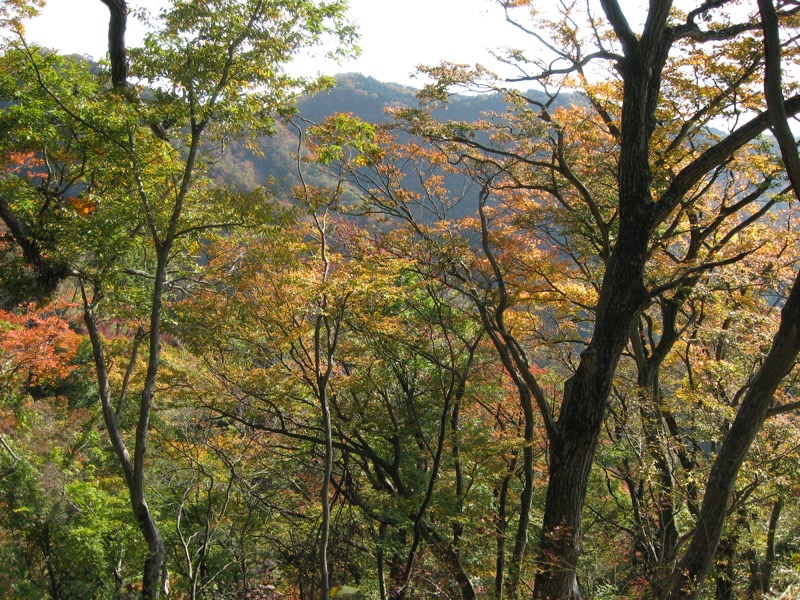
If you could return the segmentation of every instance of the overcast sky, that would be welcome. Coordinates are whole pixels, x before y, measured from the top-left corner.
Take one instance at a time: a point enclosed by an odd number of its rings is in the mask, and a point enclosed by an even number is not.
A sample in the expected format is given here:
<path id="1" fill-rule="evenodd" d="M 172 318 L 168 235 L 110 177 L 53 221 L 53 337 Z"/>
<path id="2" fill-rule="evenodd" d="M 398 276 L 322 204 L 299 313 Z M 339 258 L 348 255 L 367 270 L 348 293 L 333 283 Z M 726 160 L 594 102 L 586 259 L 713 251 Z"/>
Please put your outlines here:
<path id="1" fill-rule="evenodd" d="M 504 21 L 502 9 L 489 0 L 350 0 L 350 16 L 360 26 L 362 55 L 359 59 L 339 66 L 322 64 L 318 61 L 301 61 L 299 67 L 304 74 L 349 72 L 357 71 L 384 81 L 419 86 L 420 82 L 409 77 L 417 64 L 436 64 L 441 60 L 492 65 L 488 50 L 510 45 L 522 46 L 525 38 Z M 86 54 L 96 58 L 105 56 L 107 34 L 108 12 L 100 0 L 49 0 L 41 16 L 27 24 L 28 37 L 39 43 L 66 53 Z M 162 0 L 129 0 L 129 6 L 144 6 L 154 11 L 165 4 Z M 129 24 L 128 43 L 134 45 L 142 34 L 141 26 L 132 20 Z"/>

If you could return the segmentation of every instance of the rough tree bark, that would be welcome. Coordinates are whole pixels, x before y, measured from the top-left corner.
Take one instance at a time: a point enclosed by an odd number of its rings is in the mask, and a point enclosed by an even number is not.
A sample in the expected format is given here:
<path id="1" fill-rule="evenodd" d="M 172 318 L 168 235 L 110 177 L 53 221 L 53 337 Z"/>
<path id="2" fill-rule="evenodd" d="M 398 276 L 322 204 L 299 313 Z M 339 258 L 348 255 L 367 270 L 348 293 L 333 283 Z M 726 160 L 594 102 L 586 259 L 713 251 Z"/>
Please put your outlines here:
<path id="1" fill-rule="evenodd" d="M 99 0 L 108 7 L 110 14 L 108 37 L 108 47 L 109 57 L 112 69 L 112 84 L 115 89 L 122 88 L 127 85 L 127 55 L 125 41 L 125 36 L 127 24 L 127 7 L 126 0 Z"/>
<path id="2" fill-rule="evenodd" d="M 649 142 L 655 127 L 654 112 L 660 89 L 661 75 L 671 41 L 665 24 L 672 2 L 662 0 L 652 2 L 642 38 L 637 38 L 629 27 L 616 0 L 603 0 L 602 5 L 624 48 L 624 62 L 619 67 L 624 83 L 618 179 L 619 191 L 619 234 L 602 282 L 596 314 L 595 328 L 590 345 L 583 351 L 577 371 L 565 384 L 563 401 L 550 450 L 549 482 L 544 513 L 539 558 L 542 566 L 535 579 L 534 598 L 581 598 L 575 570 L 580 549 L 581 519 L 589 476 L 607 405 L 613 374 L 632 324 L 650 298 L 643 281 L 647 249 L 656 214 L 650 188 Z"/>

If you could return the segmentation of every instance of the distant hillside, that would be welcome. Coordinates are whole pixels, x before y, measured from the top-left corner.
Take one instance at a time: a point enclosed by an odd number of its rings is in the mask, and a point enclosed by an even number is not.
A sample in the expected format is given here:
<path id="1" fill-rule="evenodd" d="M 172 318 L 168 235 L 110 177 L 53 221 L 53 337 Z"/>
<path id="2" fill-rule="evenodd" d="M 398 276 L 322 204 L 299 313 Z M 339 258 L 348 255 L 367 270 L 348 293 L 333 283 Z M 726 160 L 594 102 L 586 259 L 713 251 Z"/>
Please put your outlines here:
<path id="1" fill-rule="evenodd" d="M 336 85 L 330 89 L 302 99 L 298 104 L 298 109 L 301 116 L 315 122 L 321 121 L 326 117 L 338 112 L 351 112 L 366 121 L 377 122 L 387 120 L 384 112 L 387 107 L 406 106 L 413 106 L 417 104 L 415 97 L 416 89 L 398 84 L 381 82 L 374 78 L 357 73 L 348 73 L 335 76 Z"/>
<path id="2" fill-rule="evenodd" d="M 336 85 L 331 89 L 300 100 L 298 106 L 300 116 L 312 122 L 319 122 L 336 113 L 351 113 L 365 121 L 379 122 L 388 120 L 385 111 L 388 107 L 417 106 L 416 89 L 398 84 L 381 82 L 374 78 L 355 73 L 336 75 Z M 271 179 L 290 185 L 295 182 L 297 139 L 293 132 L 278 123 L 276 136 L 260 139 L 260 146 L 263 156 L 257 156 L 241 146 L 232 145 L 216 166 L 215 175 L 219 181 L 246 189 L 250 189 Z M 446 109 L 435 112 L 434 116 L 442 120 L 474 121 L 487 111 L 502 112 L 507 107 L 501 94 L 454 96 Z"/>
<path id="3" fill-rule="evenodd" d="M 301 116 L 314 121 L 319 121 L 336 112 L 351 112 L 365 121 L 377 122 L 386 120 L 385 111 L 386 107 L 409 106 L 418 106 L 415 88 L 392 83 L 381 82 L 374 78 L 357 73 L 348 73 L 335 76 L 336 84 L 332 89 L 301 100 L 298 106 Z M 482 112 L 504 110 L 506 106 L 501 94 L 487 94 L 485 95 L 457 95 L 452 98 L 447 109 L 435 112 L 440 119 L 461 120 L 471 121 L 479 118 Z"/>

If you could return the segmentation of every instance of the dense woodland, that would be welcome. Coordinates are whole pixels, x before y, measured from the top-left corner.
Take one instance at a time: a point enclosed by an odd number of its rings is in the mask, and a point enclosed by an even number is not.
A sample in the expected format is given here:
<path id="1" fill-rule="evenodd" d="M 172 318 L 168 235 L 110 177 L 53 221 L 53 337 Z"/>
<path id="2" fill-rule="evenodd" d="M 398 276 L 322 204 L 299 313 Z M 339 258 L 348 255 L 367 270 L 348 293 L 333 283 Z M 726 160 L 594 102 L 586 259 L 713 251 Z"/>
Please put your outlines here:
<path id="1" fill-rule="evenodd" d="M 346 60 L 358 47 L 346 2 L 313 0 L 171 0 L 157 16 L 131 11 L 124 0 L 101 0 L 95 8 L 110 14 L 108 58 L 100 63 L 60 55 L 25 38 L 24 23 L 43 0 L 5 0 L 0 10 L 0 597 L 18 599 L 537 598 L 794 598 L 800 596 L 800 409 L 797 358 L 800 347 L 800 160 L 791 124 L 798 111 L 800 7 L 794 0 L 651 0 L 638 8 L 617 0 L 556 3 L 540 14 L 531 0 L 499 0 L 509 25 L 529 33 L 529 47 L 498 50 L 499 74 L 476 65 L 443 64 L 422 68 L 429 84 L 416 92 L 353 75 L 311 80 L 291 76 L 291 58 L 313 46 Z M 131 18 L 146 18 L 150 29 L 141 46 L 126 45 L 124 33 Z"/>

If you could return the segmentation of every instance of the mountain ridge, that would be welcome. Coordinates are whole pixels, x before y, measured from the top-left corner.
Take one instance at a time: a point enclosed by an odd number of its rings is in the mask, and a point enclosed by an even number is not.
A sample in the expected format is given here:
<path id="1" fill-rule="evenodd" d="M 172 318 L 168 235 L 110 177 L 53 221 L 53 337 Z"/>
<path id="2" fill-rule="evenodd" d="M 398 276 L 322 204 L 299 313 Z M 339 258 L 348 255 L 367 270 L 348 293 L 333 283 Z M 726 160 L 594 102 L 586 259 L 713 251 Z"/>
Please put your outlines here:
<path id="1" fill-rule="evenodd" d="M 383 82 L 373 77 L 354 72 L 333 75 L 336 84 L 329 89 L 300 99 L 297 104 L 298 114 L 305 122 L 318 123 L 337 113 L 349 113 L 364 121 L 374 123 L 386 122 L 391 118 L 385 113 L 388 107 L 419 107 L 418 89 L 407 85 Z M 231 144 L 227 149 L 227 153 L 216 164 L 214 174 L 219 183 L 233 185 L 243 190 L 249 190 L 272 180 L 290 185 L 295 182 L 297 143 L 297 136 L 281 123 L 276 123 L 275 135 L 262 137 L 259 141 L 257 153 L 247 150 L 240 144 Z M 475 121 L 487 113 L 506 111 L 508 104 L 501 92 L 471 95 L 459 94 L 452 95 L 447 105 L 432 112 L 435 119 L 443 121 Z M 563 102 L 575 101 L 574 95 L 566 95 Z"/>

